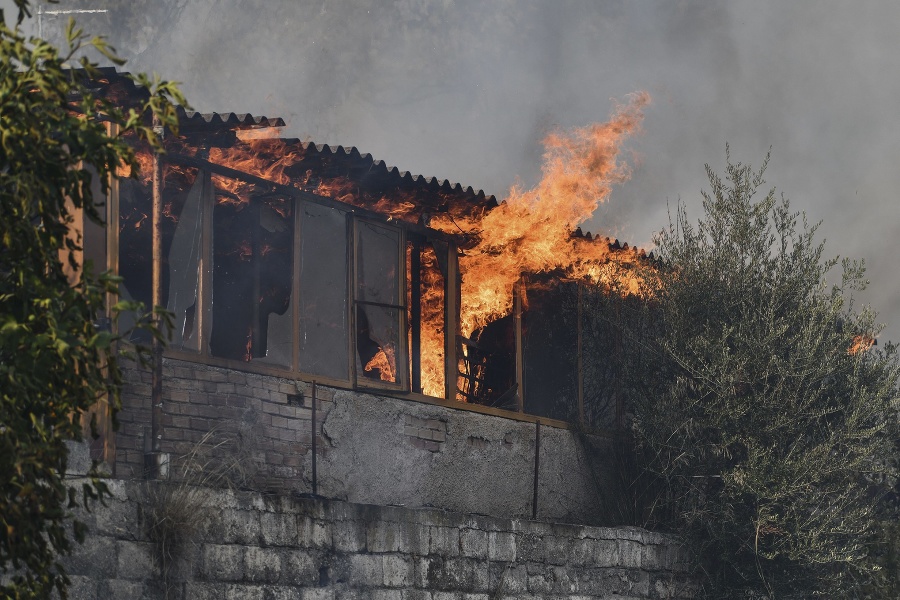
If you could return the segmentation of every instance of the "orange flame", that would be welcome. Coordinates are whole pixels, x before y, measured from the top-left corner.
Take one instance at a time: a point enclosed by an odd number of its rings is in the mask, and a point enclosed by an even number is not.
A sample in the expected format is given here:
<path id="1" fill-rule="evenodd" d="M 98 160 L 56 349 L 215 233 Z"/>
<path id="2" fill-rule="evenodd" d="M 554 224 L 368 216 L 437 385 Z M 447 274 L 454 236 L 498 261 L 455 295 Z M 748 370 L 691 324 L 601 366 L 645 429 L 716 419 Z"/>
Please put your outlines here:
<path id="1" fill-rule="evenodd" d="M 128 164 L 120 163 L 116 170 L 117 177 L 122 178 L 127 178 L 135 176 L 146 186 L 152 177 L 152 169 L 153 159 L 152 155 L 149 151 L 138 149 L 135 153 L 135 157 L 138 167 L 137 173 Z"/>
<path id="2" fill-rule="evenodd" d="M 524 274 L 561 270 L 568 277 L 584 279 L 628 293 L 641 293 L 644 283 L 625 267 L 639 258 L 636 252 L 614 252 L 600 240 L 572 237 L 573 230 L 608 199 L 613 185 L 626 181 L 631 174 L 628 165 L 618 161 L 623 141 L 639 130 L 650 95 L 642 92 L 632 95 L 627 103 L 616 107 L 609 121 L 565 133 L 556 131 L 545 138 L 543 179 L 530 191 L 513 186 L 506 200 L 494 210 L 476 209 L 459 202 L 450 202 L 445 211 L 423 216 L 414 196 L 398 192 L 378 198 L 367 197 L 357 184 L 344 176 L 329 177 L 291 167 L 304 160 L 305 148 L 277 138 L 277 128 L 237 131 L 238 142 L 227 148 L 209 148 L 209 161 L 283 185 L 290 185 L 349 204 L 365 207 L 399 220 L 417 222 L 421 216 L 431 228 L 454 234 L 464 233 L 475 239 L 475 245 L 466 249 L 459 262 L 462 276 L 461 333 L 469 338 L 474 331 L 511 312 L 513 289 Z M 443 280 L 433 248 L 425 248 L 422 257 L 422 314 L 421 363 L 423 392 L 430 396 L 444 396 L 444 365 Z M 213 175 L 218 190 L 217 202 L 246 205 L 254 185 Z M 383 381 L 396 381 L 395 348 L 382 348 L 364 368 L 368 373 L 377 368 Z"/>
<path id="3" fill-rule="evenodd" d="M 263 128 L 236 130 L 235 133 L 237 138 L 242 141 L 248 141 L 264 139 L 276 139 L 280 137 L 282 127 L 265 127 Z"/>
<path id="4" fill-rule="evenodd" d="M 848 354 L 853 355 L 868 351 L 875 343 L 875 338 L 869 335 L 864 334 L 855 336 L 851 345 L 848 350 Z"/>
<path id="5" fill-rule="evenodd" d="M 380 349 L 370 361 L 365 365 L 364 370 L 369 373 L 378 368 L 381 381 L 391 382 L 395 382 L 396 361 L 394 348 L 389 344 Z"/>
<path id="6" fill-rule="evenodd" d="M 610 253 L 607 245 L 572 238 L 572 233 L 578 224 L 589 218 L 601 202 L 608 200 L 613 184 L 625 182 L 631 174 L 628 166 L 618 161 L 622 142 L 631 134 L 639 130 L 643 115 L 642 109 L 649 103 L 649 95 L 642 92 L 632 96 L 627 104 L 619 105 L 608 122 L 574 130 L 571 134 L 553 133 L 545 138 L 543 177 L 535 188 L 527 191 L 513 186 L 507 199 L 498 207 L 477 220 L 450 221 L 439 215 L 430 226 L 450 232 L 460 229 L 468 233 L 477 233 L 480 241 L 461 258 L 462 288 L 461 327 L 463 335 L 468 336 L 488 323 L 511 312 L 514 284 L 524 274 L 562 269 L 571 277 L 586 278 L 596 283 L 605 283 L 606 270 L 601 267 L 603 263 L 622 259 Z M 637 292 L 641 283 L 635 279 L 624 286 L 628 291 Z"/>

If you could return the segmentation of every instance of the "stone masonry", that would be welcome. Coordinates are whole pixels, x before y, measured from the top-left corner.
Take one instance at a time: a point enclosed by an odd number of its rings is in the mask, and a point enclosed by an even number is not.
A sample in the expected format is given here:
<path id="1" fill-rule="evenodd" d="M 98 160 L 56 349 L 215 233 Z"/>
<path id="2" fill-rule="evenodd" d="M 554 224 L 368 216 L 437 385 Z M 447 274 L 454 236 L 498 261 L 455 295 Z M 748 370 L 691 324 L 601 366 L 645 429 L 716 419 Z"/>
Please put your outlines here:
<path id="1" fill-rule="evenodd" d="M 159 548 L 149 537 L 149 486 L 157 484 L 113 480 L 113 500 L 85 515 L 92 533 L 66 565 L 74 581 L 70 596 L 75 600 L 127 598 L 322 600 L 547 600 L 609 598 L 625 600 L 693 597 L 681 548 L 672 539 L 636 528 L 616 529 L 466 515 L 436 509 L 365 505 L 338 501 L 207 489 L 202 508 L 195 511 L 197 527 L 194 532 L 169 532 L 182 537 L 179 551 L 169 559 L 176 563 L 165 583 L 160 576 Z"/>

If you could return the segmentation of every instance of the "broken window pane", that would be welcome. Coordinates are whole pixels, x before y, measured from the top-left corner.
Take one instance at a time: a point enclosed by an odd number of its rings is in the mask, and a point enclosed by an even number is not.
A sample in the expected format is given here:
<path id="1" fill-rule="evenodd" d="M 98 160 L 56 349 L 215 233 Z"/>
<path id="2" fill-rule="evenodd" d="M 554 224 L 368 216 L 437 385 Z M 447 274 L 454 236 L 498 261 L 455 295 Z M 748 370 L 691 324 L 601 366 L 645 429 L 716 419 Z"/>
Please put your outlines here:
<path id="1" fill-rule="evenodd" d="M 360 220 L 357 224 L 356 270 L 356 328 L 357 374 L 368 379 L 394 383 L 401 383 L 398 367 L 398 352 L 401 339 L 401 318 L 405 307 L 400 304 L 400 230 Z M 409 369 L 404 363 L 403 370 Z"/>
<path id="2" fill-rule="evenodd" d="M 169 281 L 167 309 L 174 313 L 174 326 L 169 347 L 177 349 L 199 350 L 197 307 L 200 276 L 200 260 L 202 245 L 202 214 L 204 203 L 205 176 L 196 177 L 184 201 L 180 216 L 176 219 L 176 226 L 168 255 Z"/>
<path id="3" fill-rule="evenodd" d="M 397 359 L 400 336 L 399 322 L 400 309 L 371 305 L 357 304 L 357 372 L 365 378 L 398 384 Z"/>
<path id="4" fill-rule="evenodd" d="M 300 266 L 299 325 L 300 329 L 299 364 L 301 372 L 329 377 L 344 381 L 349 380 L 348 279 L 347 212 L 309 202 L 300 202 Z"/>
<path id="5" fill-rule="evenodd" d="M 568 282 L 549 282 L 529 285 L 527 289 L 527 309 L 523 314 L 522 328 L 524 363 L 524 413 L 569 421 L 578 421 L 577 375 L 577 334 L 577 284 Z"/>
<path id="6" fill-rule="evenodd" d="M 152 306 L 152 184 L 148 171 L 143 170 L 139 179 L 124 178 L 119 180 L 119 273 L 124 283 L 120 286 L 122 299 L 132 299 L 142 302 L 148 312 Z M 198 178 L 199 169 L 167 164 L 163 166 L 162 214 L 161 219 L 162 247 L 161 282 L 163 306 L 168 306 L 172 283 L 170 256 L 178 224 L 183 215 L 187 200 Z M 125 333 L 135 321 L 126 317 L 119 321 L 119 331 Z M 149 336 L 144 332 L 136 332 L 130 339 L 144 343 L 149 342 Z M 140 153 L 142 164 L 150 165 L 150 154 Z"/>
<path id="7" fill-rule="evenodd" d="M 291 365 L 290 341 L 293 336 L 289 327 L 277 327 L 279 317 L 289 313 L 291 304 L 293 241 L 293 209 L 291 199 L 271 194 L 258 194 L 254 186 L 238 180 L 214 176 L 215 204 L 213 215 L 213 253 L 212 326 L 209 347 L 212 356 L 248 362 L 259 359 L 284 366 Z M 273 337 L 270 350 L 269 334 L 271 330 Z"/>

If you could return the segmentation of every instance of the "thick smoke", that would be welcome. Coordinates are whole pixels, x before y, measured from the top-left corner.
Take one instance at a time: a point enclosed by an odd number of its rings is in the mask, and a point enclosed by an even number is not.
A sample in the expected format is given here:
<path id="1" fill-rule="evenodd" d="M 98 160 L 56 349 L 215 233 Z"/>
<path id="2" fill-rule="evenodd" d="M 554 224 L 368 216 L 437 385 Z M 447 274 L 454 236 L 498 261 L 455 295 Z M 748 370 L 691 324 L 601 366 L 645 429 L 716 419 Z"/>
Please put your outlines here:
<path id="1" fill-rule="evenodd" d="M 757 1 L 717 3 L 700 0 L 642 2 L 579 0 L 536 1 L 512 0 L 281 1 L 271 0 L 144 0 L 129 2 L 64 0 L 54 8 L 111 8 L 108 16 L 80 18 L 88 30 L 106 33 L 135 70 L 155 71 L 180 81 L 196 109 L 284 116 L 290 123 L 287 134 L 324 143 L 352 145 L 402 169 L 461 182 L 502 197 L 514 181 L 532 186 L 540 176 L 540 140 L 551 127 L 574 127 L 605 119 L 613 100 L 636 90 L 648 90 L 655 102 L 647 110 L 643 135 L 630 143 L 635 167 L 631 181 L 618 188 L 585 228 L 647 247 L 679 198 L 697 216 L 706 162 L 721 172 L 726 141 L 735 159 L 759 165 L 770 147 L 774 148 L 766 181 L 778 187 L 813 222 L 822 220 L 829 253 L 866 259 L 872 286 L 861 299 L 872 303 L 891 325 L 882 338 L 900 339 L 900 284 L 894 276 L 889 245 L 900 227 L 900 205 L 894 197 L 900 187 L 900 119 L 895 118 L 900 99 L 900 39 L 896 34 L 900 5 L 894 2 Z"/>

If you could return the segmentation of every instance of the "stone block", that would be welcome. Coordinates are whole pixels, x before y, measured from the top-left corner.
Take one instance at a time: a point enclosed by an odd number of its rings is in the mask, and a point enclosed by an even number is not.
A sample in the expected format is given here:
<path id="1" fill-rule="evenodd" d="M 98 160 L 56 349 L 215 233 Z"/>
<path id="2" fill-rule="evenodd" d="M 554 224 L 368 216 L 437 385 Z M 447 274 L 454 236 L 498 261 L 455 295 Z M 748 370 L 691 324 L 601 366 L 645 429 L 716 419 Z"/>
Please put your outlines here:
<path id="1" fill-rule="evenodd" d="M 70 574 L 69 600 L 95 600 L 98 596 L 98 583 L 94 578 L 85 576 Z"/>
<path id="2" fill-rule="evenodd" d="M 267 586 L 257 585 L 235 584 L 228 584 L 225 588 L 225 600 L 266 600 L 266 596 Z"/>
<path id="3" fill-rule="evenodd" d="M 333 541 L 334 549 L 339 552 L 360 552 L 366 550 L 367 528 L 365 522 L 354 520 L 340 520 L 333 523 Z"/>
<path id="4" fill-rule="evenodd" d="M 433 591 L 432 596 L 433 600 L 462 600 L 462 594 L 460 593 L 449 591 Z"/>
<path id="5" fill-rule="evenodd" d="M 309 588 L 301 590 L 301 600 L 335 600 L 334 589 L 328 588 Z"/>
<path id="6" fill-rule="evenodd" d="M 372 520 L 367 527 L 367 540 L 366 544 L 369 552 L 396 552 L 400 550 L 400 524 L 397 522 Z"/>
<path id="7" fill-rule="evenodd" d="M 306 516 L 300 516 L 297 518 L 298 540 L 299 546 L 303 547 L 322 548 L 332 546 L 332 527 L 331 523 Z"/>
<path id="8" fill-rule="evenodd" d="M 488 532 L 488 560 L 495 561 L 511 562 L 515 560 L 516 554 L 516 539 L 514 534 L 506 532 L 496 531 Z"/>
<path id="9" fill-rule="evenodd" d="M 281 558 L 275 549 L 252 546 L 244 549 L 244 577 L 246 581 L 271 584 L 277 583 L 281 575 Z"/>
<path id="10" fill-rule="evenodd" d="M 544 551 L 547 563 L 553 565 L 563 565 L 567 564 L 572 550 L 573 540 L 568 537 L 554 536 L 543 537 Z"/>
<path id="11" fill-rule="evenodd" d="M 384 581 L 383 563 L 381 555 L 363 554 L 356 554 L 349 557 L 350 573 L 349 571 L 350 584 L 357 587 L 372 587 L 379 584 Z"/>
<path id="12" fill-rule="evenodd" d="M 413 564 L 411 560 L 403 555 L 395 554 L 388 554 L 382 556 L 383 581 L 383 585 L 390 588 L 400 588 L 409 587 L 413 581 Z"/>
<path id="13" fill-rule="evenodd" d="M 446 557 L 458 556 L 460 552 L 460 537 L 458 528 L 446 527 L 429 527 L 429 554 L 435 554 Z"/>
<path id="14" fill-rule="evenodd" d="M 244 567 L 243 563 L 244 547 L 237 545 L 227 545 L 205 544 L 201 551 L 201 576 L 206 580 L 228 582 L 241 581 L 244 576 Z"/>
<path id="15" fill-rule="evenodd" d="M 460 552 L 463 556 L 477 558 L 486 558 L 488 555 L 488 536 L 487 532 L 475 529 L 463 529 L 459 531 L 460 544 L 459 542 Z"/>
<path id="16" fill-rule="evenodd" d="M 185 600 L 221 600 L 225 595 L 225 590 L 226 584 L 218 583 L 194 582 L 186 582 L 184 586 L 184 596 Z"/>
<path id="17" fill-rule="evenodd" d="M 638 542 L 625 539 L 619 539 L 617 544 L 618 548 L 618 559 L 617 564 L 622 567 L 629 568 L 640 568 L 641 564 L 642 550 L 643 546 Z"/>
<path id="18" fill-rule="evenodd" d="M 475 592 L 484 592 L 491 591 L 491 578 L 490 563 L 483 559 L 475 561 L 473 565 L 472 584 L 472 590 Z"/>
<path id="19" fill-rule="evenodd" d="M 401 591 L 393 589 L 378 589 L 372 590 L 372 594 L 371 596 L 372 600 L 403 600 Z"/>
<path id="20" fill-rule="evenodd" d="M 116 573 L 119 578 L 124 579 L 137 580 L 152 579 L 158 576 L 158 570 L 155 558 L 156 548 L 154 544 L 147 542 L 117 541 L 117 566 Z"/>
<path id="21" fill-rule="evenodd" d="M 537 562 L 544 562 L 545 556 L 545 549 L 543 541 L 539 535 L 529 532 L 522 532 L 517 535 L 516 548 L 516 559 L 520 562 L 532 561 Z"/>
<path id="22" fill-rule="evenodd" d="M 424 590 L 409 589 L 407 590 L 402 590 L 401 595 L 402 600 L 434 600 L 431 592 Z"/>
<path id="23" fill-rule="evenodd" d="M 496 581 L 494 594 L 500 597 L 507 595 L 517 595 L 521 594 L 527 590 L 527 571 L 524 565 L 511 565 L 501 571 Z M 492 575 L 492 583 L 495 581 Z"/>
<path id="24" fill-rule="evenodd" d="M 148 589 L 144 582 L 115 579 L 110 579 L 100 582 L 97 598 L 111 598 L 109 599 L 124 598 L 138 600 L 146 598 L 151 598 L 155 596 L 152 589 Z"/>
<path id="25" fill-rule="evenodd" d="M 232 543 L 249 545 L 259 543 L 261 534 L 260 521 L 260 512 L 227 508 L 217 512 L 217 517 L 208 532 L 208 541 L 218 543 Z"/>
<path id="26" fill-rule="evenodd" d="M 400 552 L 417 556 L 423 556 L 429 554 L 429 537 L 427 528 L 419 523 L 418 520 L 409 519 L 399 523 L 399 537 L 400 541 L 399 548 Z"/>
<path id="27" fill-rule="evenodd" d="M 288 546 L 295 545 L 298 539 L 297 522 L 294 514 L 285 514 L 266 511 L 260 515 L 260 526 L 263 543 L 270 546 Z"/>
<path id="28" fill-rule="evenodd" d="M 73 575 L 82 575 L 101 578 L 115 572 L 117 565 L 117 548 L 113 538 L 97 536 L 88 536 L 82 545 L 74 545 L 72 555 L 66 558 L 64 562 L 68 572 Z"/>
<path id="29" fill-rule="evenodd" d="M 311 586 L 318 585 L 320 580 L 319 565 L 315 555 L 306 550 L 294 550 L 292 549 L 283 551 L 281 563 L 282 564 L 281 575 L 281 583 L 299 586 Z"/>

